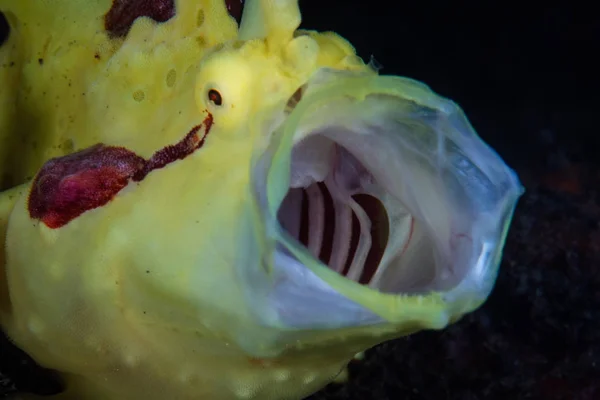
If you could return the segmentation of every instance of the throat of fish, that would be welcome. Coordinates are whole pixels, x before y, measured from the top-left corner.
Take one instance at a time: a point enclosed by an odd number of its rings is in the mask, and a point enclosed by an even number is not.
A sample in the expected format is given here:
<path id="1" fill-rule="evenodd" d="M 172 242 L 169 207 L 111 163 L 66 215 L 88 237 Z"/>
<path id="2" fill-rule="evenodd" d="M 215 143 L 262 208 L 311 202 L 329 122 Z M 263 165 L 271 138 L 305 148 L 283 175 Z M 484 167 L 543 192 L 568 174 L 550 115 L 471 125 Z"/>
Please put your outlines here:
<path id="1" fill-rule="evenodd" d="M 290 186 L 278 212 L 278 219 L 283 229 L 301 244 L 306 247 L 313 257 L 346 278 L 382 291 L 410 290 L 420 280 L 418 275 L 410 277 L 411 282 L 404 280 L 402 287 L 384 285 L 384 280 L 392 262 L 405 255 L 411 257 L 409 250 L 414 239 L 415 219 L 401 203 L 393 198 L 364 165 L 347 148 L 323 135 L 314 135 L 295 145 L 292 153 Z M 423 276 L 429 271 L 424 270 Z"/>

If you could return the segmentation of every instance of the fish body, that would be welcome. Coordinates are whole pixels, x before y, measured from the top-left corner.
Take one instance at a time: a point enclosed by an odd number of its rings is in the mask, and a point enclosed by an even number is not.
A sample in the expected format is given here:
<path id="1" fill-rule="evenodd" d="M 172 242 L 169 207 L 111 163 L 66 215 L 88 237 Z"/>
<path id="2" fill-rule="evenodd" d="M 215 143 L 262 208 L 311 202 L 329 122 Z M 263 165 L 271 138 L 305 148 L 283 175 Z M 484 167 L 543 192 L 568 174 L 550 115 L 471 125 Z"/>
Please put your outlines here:
<path id="1" fill-rule="evenodd" d="M 64 399 L 301 399 L 331 382 L 357 353 L 384 341 L 426 329 L 441 329 L 480 306 L 492 290 L 512 213 L 522 189 L 515 174 L 478 138 L 458 107 L 412 79 L 381 75 L 357 56 L 352 46 L 337 34 L 298 30 L 300 15 L 297 0 L 248 0 L 239 28 L 222 0 L 156 1 L 132 18 L 135 2 L 99 0 L 0 0 L 0 7 L 12 29 L 0 51 L 0 178 L 0 239 L 6 244 L 0 254 L 0 324 L 12 340 L 43 366 L 59 371 L 65 382 Z M 323 234 L 326 216 L 335 213 L 335 233 Z M 302 195 L 308 198 L 309 217 L 301 216 Z M 379 207 L 368 206 L 359 196 L 377 199 Z M 369 261 L 372 249 L 380 247 L 378 262 Z M 324 192 L 330 197 L 330 211 L 325 211 Z"/>

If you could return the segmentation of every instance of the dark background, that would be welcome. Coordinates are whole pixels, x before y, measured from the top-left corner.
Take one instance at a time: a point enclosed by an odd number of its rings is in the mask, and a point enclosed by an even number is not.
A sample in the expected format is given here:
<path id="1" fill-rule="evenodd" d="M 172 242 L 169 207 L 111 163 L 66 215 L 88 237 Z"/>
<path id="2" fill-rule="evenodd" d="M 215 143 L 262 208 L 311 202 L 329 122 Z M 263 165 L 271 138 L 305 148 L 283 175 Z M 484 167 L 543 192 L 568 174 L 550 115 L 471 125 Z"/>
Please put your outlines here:
<path id="1" fill-rule="evenodd" d="M 348 39 L 366 61 L 372 54 L 383 67 L 381 73 L 407 76 L 427 83 L 433 90 L 457 102 L 464 109 L 475 129 L 517 172 L 527 190 L 516 210 L 496 288 L 487 303 L 479 310 L 442 332 L 423 332 L 378 346 L 367 353 L 365 360 L 351 365 L 348 384 L 332 385 L 309 399 L 421 400 L 480 399 L 600 400 L 600 131 L 598 127 L 598 65 L 594 63 L 600 49 L 600 17 L 582 2 L 566 2 L 536 6 L 521 2 L 521 6 L 498 2 L 320 1 L 303 0 L 301 4 L 304 17 L 303 28 L 336 31 Z M 53 390 L 53 384 L 15 349 L 0 340 L 0 371 L 11 379 L 0 379 L 0 395 L 16 385 L 23 390 Z"/>

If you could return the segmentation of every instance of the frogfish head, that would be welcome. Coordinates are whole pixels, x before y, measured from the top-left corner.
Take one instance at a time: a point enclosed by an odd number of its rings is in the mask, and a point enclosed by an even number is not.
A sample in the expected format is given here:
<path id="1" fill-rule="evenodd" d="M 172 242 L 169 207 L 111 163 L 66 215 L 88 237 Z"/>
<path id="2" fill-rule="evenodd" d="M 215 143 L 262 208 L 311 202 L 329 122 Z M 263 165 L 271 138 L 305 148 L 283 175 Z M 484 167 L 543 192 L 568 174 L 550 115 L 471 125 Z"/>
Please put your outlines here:
<path id="1" fill-rule="evenodd" d="M 236 234 L 231 239 L 232 269 L 250 319 L 267 330 L 260 335 L 243 335 L 236 340 L 260 357 L 278 353 L 299 343 L 316 345 L 326 338 L 340 341 L 326 346 L 346 348 L 348 356 L 380 341 L 425 329 L 440 329 L 483 304 L 493 288 L 508 227 L 522 188 L 514 172 L 477 135 L 460 108 L 421 83 L 405 78 L 378 75 L 376 67 L 358 62 L 351 46 L 337 36 L 296 30 L 300 20 L 296 1 L 250 2 L 241 22 L 239 41 L 206 57 L 198 77 L 197 100 L 214 115 L 212 135 L 247 143 L 243 157 L 229 168 L 243 170 L 245 184 L 229 183 L 239 191 L 240 212 L 226 229 Z M 212 90 L 218 92 L 219 105 L 214 104 Z"/>
<path id="2" fill-rule="evenodd" d="M 112 140 L 47 162 L 13 207 L 6 235 L 6 263 L 11 309 L 1 320 L 8 334 L 43 365 L 62 371 L 80 386 L 127 395 L 131 381 L 143 387 L 134 370 L 147 377 L 147 398 L 169 386 L 169 393 L 205 393 L 208 398 L 300 398 L 327 384 L 355 354 L 384 341 L 426 329 L 441 329 L 480 306 L 493 289 L 509 224 L 522 188 L 515 173 L 479 138 L 458 106 L 417 81 L 379 74 L 375 66 L 361 62 L 348 42 L 334 34 L 299 30 L 300 16 L 297 0 L 248 0 L 237 36 L 210 49 L 181 79 L 188 79 L 174 100 L 162 105 L 161 139 L 134 137 Z M 89 373 L 81 372 L 92 356 L 99 360 Z M 140 124 L 152 125 L 153 115 L 140 115 Z"/>

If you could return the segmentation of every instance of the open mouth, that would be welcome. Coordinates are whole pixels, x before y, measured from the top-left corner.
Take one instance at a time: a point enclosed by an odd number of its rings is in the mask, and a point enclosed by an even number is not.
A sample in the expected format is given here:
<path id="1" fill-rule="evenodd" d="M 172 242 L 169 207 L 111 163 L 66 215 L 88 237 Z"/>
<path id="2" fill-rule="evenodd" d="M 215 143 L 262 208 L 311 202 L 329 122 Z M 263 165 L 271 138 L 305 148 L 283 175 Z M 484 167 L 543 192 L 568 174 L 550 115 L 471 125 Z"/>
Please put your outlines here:
<path id="1" fill-rule="evenodd" d="M 493 287 L 507 231 L 516 202 L 523 191 L 517 177 L 477 135 L 457 106 L 433 94 L 430 89 L 407 79 L 378 77 L 371 80 L 331 71 L 323 71 L 292 96 L 286 107 L 286 121 L 260 158 L 254 173 L 257 198 L 262 208 L 269 211 L 272 223 L 276 209 L 276 247 L 274 264 L 276 283 L 269 295 L 278 316 L 293 326 L 321 326 L 355 324 L 359 314 L 363 321 L 375 321 L 371 312 L 388 319 L 403 318 L 408 315 L 407 304 L 414 300 L 413 317 L 428 319 L 420 310 L 422 299 L 438 297 L 457 314 L 465 313 L 482 303 Z M 280 187 L 283 179 L 288 187 Z M 368 96 L 366 86 L 373 90 Z"/>

